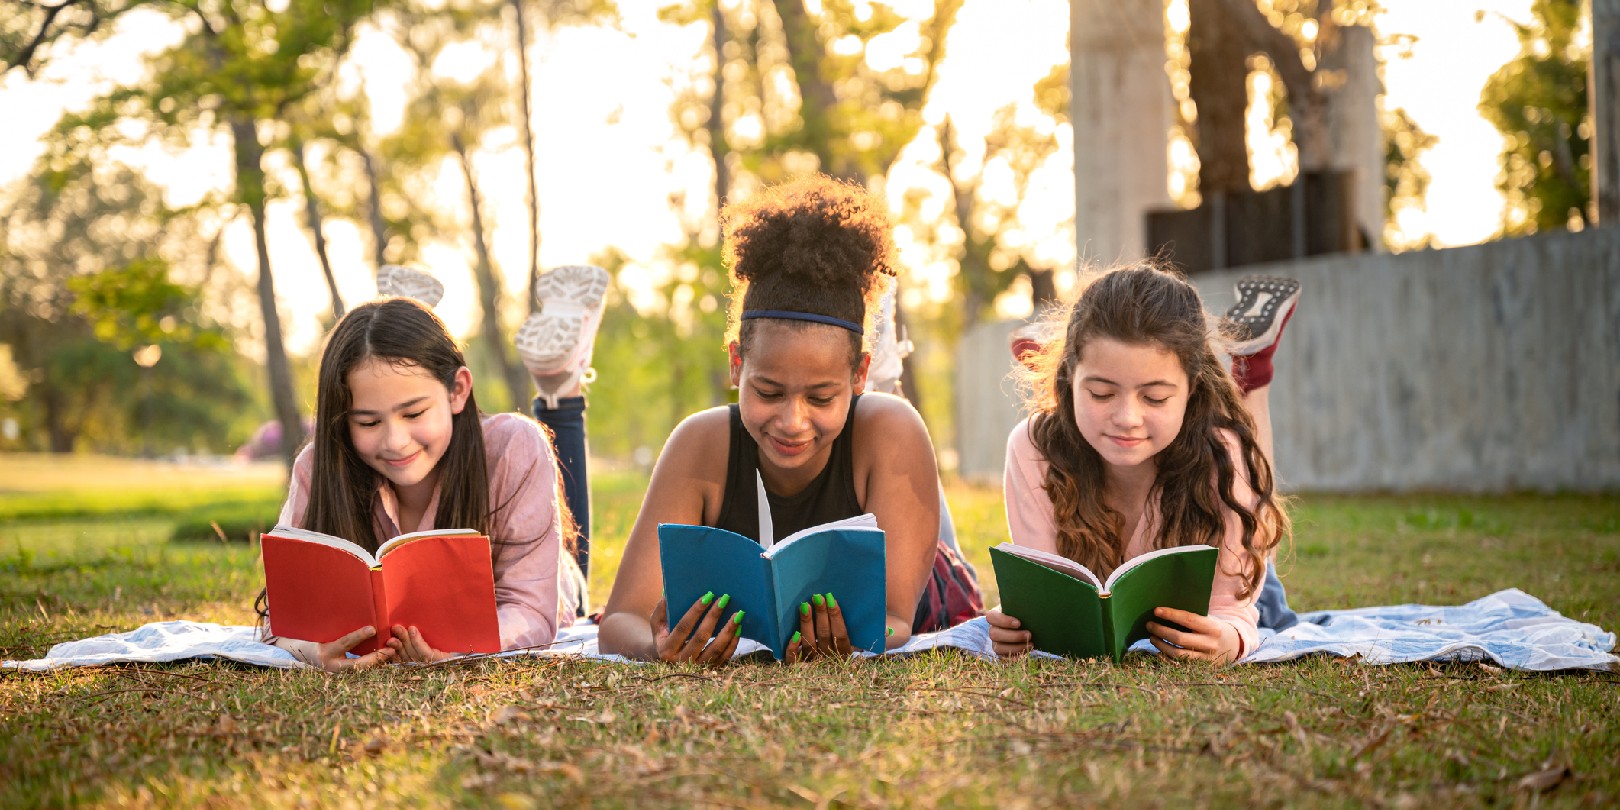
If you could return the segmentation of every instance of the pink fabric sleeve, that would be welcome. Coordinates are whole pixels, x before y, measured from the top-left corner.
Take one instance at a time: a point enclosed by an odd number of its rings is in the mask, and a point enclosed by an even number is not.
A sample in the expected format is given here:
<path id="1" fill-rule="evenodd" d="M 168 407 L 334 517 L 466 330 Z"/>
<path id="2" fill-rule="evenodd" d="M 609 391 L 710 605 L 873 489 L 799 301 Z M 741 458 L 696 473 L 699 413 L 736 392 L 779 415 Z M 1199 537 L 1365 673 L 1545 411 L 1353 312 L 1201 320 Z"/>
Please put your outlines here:
<path id="1" fill-rule="evenodd" d="M 484 422 L 484 438 L 489 477 L 491 518 L 490 527 L 498 618 L 503 650 L 549 643 L 554 639 L 565 613 L 571 617 L 578 597 L 572 581 L 562 582 L 559 575 L 564 569 L 561 522 L 557 502 L 557 467 L 550 444 L 540 424 L 514 413 L 494 415 Z M 560 598 L 573 593 L 573 599 Z"/>
<path id="2" fill-rule="evenodd" d="M 1053 505 L 1044 487 L 1047 464 L 1029 436 L 1029 422 L 1027 418 L 1014 427 L 1008 438 L 1004 477 L 1004 500 L 1010 539 L 1013 543 L 1056 554 L 1058 550 Z"/>
<path id="3" fill-rule="evenodd" d="M 1258 588 L 1243 599 L 1238 596 L 1248 578 L 1244 577 L 1246 553 L 1242 544 L 1242 524 L 1236 513 L 1227 510 L 1225 517 L 1225 530 L 1218 559 L 1211 597 L 1209 615 L 1227 621 L 1237 630 L 1243 645 L 1243 655 L 1253 651 L 1258 645 Z M 1224 430 L 1221 437 L 1235 469 L 1234 498 L 1254 509 L 1258 499 L 1252 489 L 1236 435 Z"/>
<path id="4" fill-rule="evenodd" d="M 302 523 L 310 498 L 310 487 L 313 463 L 313 445 L 306 445 L 296 457 L 289 483 L 289 491 L 276 524 L 304 528 Z"/>

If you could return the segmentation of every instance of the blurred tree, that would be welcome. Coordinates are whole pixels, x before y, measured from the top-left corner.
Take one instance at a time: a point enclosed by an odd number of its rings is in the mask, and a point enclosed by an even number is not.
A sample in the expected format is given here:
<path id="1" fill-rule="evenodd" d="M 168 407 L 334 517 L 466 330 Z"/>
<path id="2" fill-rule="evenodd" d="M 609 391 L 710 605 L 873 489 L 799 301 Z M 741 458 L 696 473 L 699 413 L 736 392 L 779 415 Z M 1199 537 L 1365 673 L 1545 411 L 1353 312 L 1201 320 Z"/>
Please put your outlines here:
<path id="1" fill-rule="evenodd" d="M 540 272 L 539 257 L 541 235 L 539 224 L 540 203 L 539 199 L 532 110 L 531 73 L 529 62 L 529 39 L 526 10 L 533 5 L 540 12 L 542 25 L 552 27 L 564 25 L 606 22 L 617 18 L 617 9 L 614 0 L 507 0 L 513 11 L 516 46 L 515 50 L 519 79 L 518 85 L 519 113 L 517 117 L 526 163 L 526 201 L 529 218 L 528 306 L 532 312 L 539 310 L 535 296 Z"/>
<path id="2" fill-rule="evenodd" d="M 99 99 L 91 112 L 77 117 L 79 125 L 95 129 L 120 127 L 126 121 L 146 124 L 150 135 L 185 141 L 219 132 L 228 133 L 233 152 L 234 186 L 230 202 L 248 211 L 254 232 L 258 266 L 257 288 L 264 335 L 269 394 L 282 429 L 282 454 L 289 467 L 304 435 L 284 344 L 268 247 L 266 204 L 273 192 L 264 168 L 265 139 L 294 104 L 328 82 L 338 59 L 349 47 L 354 26 L 374 10 L 375 0 L 225 0 L 201 5 L 183 0 L 152 0 L 141 5 L 181 22 L 188 34 L 179 44 L 149 58 L 150 74 Z M 85 33 L 79 29 L 52 27 L 51 16 L 36 21 L 28 57 L 8 56 L 7 65 L 32 70 L 47 43 L 66 42 Z M 116 0 L 87 0 L 96 8 L 116 6 Z"/>
<path id="3" fill-rule="evenodd" d="M 1397 242 L 1392 236 L 1395 229 L 1395 221 L 1402 211 L 1410 209 L 1423 210 L 1426 206 L 1424 202 L 1431 177 L 1420 161 L 1421 154 L 1436 145 L 1437 138 L 1423 130 L 1404 108 L 1396 108 L 1385 113 L 1383 123 L 1385 135 L 1386 243 L 1398 248 L 1431 247 L 1435 245 L 1434 234 L 1426 234 L 1404 243 Z"/>
<path id="4" fill-rule="evenodd" d="M 1582 21 L 1580 0 L 1533 0 L 1529 23 L 1512 22 L 1521 45 L 1520 55 L 1492 75 L 1482 91 L 1478 109 L 1506 138 L 1498 187 L 1508 200 L 1509 214 L 1503 225 L 1503 234 L 1511 236 L 1543 231 L 1591 226 L 1591 127 L 1587 75 L 1591 47 L 1575 40 Z"/>
<path id="5" fill-rule="evenodd" d="M 128 167 L 104 161 L 94 170 L 84 163 L 62 164 L 50 153 L 39 162 L 0 221 L 0 299 L 8 316 L 0 321 L 0 336 L 23 390 L 0 406 L 19 418 L 30 446 L 62 453 L 82 448 L 116 452 L 159 446 L 218 452 L 257 418 L 247 374 L 252 365 L 232 351 L 224 328 L 210 317 L 202 293 L 215 250 L 197 251 L 197 244 L 216 245 L 195 213 L 165 209 L 158 191 Z"/>

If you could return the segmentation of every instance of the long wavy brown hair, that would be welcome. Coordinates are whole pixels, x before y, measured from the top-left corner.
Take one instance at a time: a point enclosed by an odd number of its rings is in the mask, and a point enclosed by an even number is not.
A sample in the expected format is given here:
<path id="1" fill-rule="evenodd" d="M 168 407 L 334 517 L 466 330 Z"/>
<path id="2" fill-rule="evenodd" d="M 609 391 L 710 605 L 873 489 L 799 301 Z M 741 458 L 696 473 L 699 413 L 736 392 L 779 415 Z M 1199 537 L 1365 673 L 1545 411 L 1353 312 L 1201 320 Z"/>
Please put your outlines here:
<path id="1" fill-rule="evenodd" d="M 1081 434 L 1075 416 L 1073 372 L 1089 341 L 1107 337 L 1127 344 L 1159 346 L 1175 355 L 1189 378 L 1190 391 L 1182 428 L 1174 440 L 1155 457 L 1156 477 L 1153 487 L 1159 506 L 1154 548 L 1201 544 L 1220 547 L 1225 530 L 1225 514 L 1234 513 L 1241 523 L 1244 554 L 1239 573 L 1246 581 L 1239 597 L 1251 595 L 1262 583 L 1265 559 L 1282 538 L 1291 536 L 1291 524 L 1275 486 L 1272 469 L 1257 443 L 1255 422 L 1211 342 L 1222 339 L 1212 327 L 1196 288 L 1179 274 L 1148 262 L 1103 272 L 1089 280 L 1071 305 L 1051 313 L 1048 334 L 1061 337 L 1047 341 L 1025 376 L 1031 412 L 1030 439 L 1049 464 L 1043 485 L 1053 505 L 1059 552 L 1105 577 L 1124 562 L 1123 517 L 1104 502 L 1106 479 L 1103 459 Z M 1233 494 L 1238 467 L 1222 437 L 1227 432 L 1235 436 L 1256 502 L 1251 508 Z"/>

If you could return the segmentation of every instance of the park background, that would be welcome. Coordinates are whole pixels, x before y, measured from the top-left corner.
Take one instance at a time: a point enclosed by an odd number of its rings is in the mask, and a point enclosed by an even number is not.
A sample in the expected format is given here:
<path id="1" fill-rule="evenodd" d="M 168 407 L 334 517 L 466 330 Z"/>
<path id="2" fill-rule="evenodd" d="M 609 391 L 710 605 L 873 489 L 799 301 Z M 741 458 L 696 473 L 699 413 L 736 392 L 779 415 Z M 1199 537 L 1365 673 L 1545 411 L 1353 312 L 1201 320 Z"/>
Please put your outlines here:
<path id="1" fill-rule="evenodd" d="M 1319 171 L 1358 179 L 1340 249 L 1319 251 L 1296 216 L 1280 262 L 1193 268 L 1212 309 L 1224 308 L 1234 276 L 1255 268 L 1302 277 L 1308 293 L 1278 364 L 1279 463 L 1300 529 L 1281 569 L 1299 608 L 1461 602 L 1514 586 L 1612 632 L 1620 602 L 1620 247 L 1595 154 L 1615 142 L 1613 92 L 1588 93 L 1596 30 L 1615 30 L 1615 3 L 1248 0 L 1104 2 L 722 0 L 718 3 L 77 0 L 60 5 L 8 0 L 0 17 L 0 229 L 0 658 L 38 658 L 53 644 L 172 618 L 245 624 L 261 579 L 253 537 L 279 509 L 286 459 L 312 406 L 319 341 L 340 310 L 372 296 L 380 263 L 417 262 L 447 282 L 441 313 L 468 345 L 486 409 L 521 407 L 528 385 L 509 344 L 539 269 L 591 260 L 613 271 L 591 400 L 597 600 L 605 595 L 652 459 L 678 417 L 726 399 L 717 203 L 798 172 L 819 170 L 869 185 L 889 200 L 902 253 L 902 320 L 917 347 L 906 376 L 944 461 L 947 491 L 969 559 L 987 574 L 986 548 L 1004 538 L 995 453 L 1016 410 L 1006 383 L 1006 330 L 1075 283 L 1074 265 L 1147 253 L 1147 216 L 1211 210 L 1210 201 L 1299 199 Z M 872 667 L 620 668 L 575 661 L 485 663 L 334 679 L 202 663 L 0 676 L 0 804 L 633 804 L 1462 804 L 1606 805 L 1620 793 L 1613 673 L 1527 675 L 1480 664 L 1376 668 L 1330 659 L 1214 672 L 1151 660 L 1000 664 L 933 656 Z M 293 426 L 261 462 L 228 459 L 270 421 Z M 1370 59 L 1344 70 L 1332 55 L 1359 37 Z M 1341 119 L 1338 87 L 1374 91 Z"/>

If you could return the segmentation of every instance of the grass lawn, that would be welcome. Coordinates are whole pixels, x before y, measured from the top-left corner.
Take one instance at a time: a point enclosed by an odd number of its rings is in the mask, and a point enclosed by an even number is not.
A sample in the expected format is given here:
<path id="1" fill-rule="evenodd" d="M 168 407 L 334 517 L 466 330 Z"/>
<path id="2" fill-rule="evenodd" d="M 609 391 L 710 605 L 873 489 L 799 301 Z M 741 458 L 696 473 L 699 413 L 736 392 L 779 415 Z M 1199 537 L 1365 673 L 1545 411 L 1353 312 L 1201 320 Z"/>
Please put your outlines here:
<path id="1" fill-rule="evenodd" d="M 1136 655 L 1119 665 L 1096 662 L 988 662 L 939 654 L 871 663 L 826 662 L 798 669 L 755 663 L 719 670 L 536 659 L 377 670 L 345 677 L 204 663 L 0 674 L 0 807 L 76 804 L 244 805 L 684 805 L 1251 806 L 1612 806 L 1620 802 L 1620 673 L 1528 675 L 1474 665 L 1372 667 L 1334 658 L 1219 670 Z M 174 618 L 247 624 L 261 579 L 254 547 L 243 541 L 170 539 L 177 525 L 213 525 L 230 538 L 248 521 L 273 521 L 283 492 L 279 469 L 186 469 L 124 461 L 0 455 L 0 659 L 38 658 L 54 643 Z M 1408 602 L 1455 604 L 1518 586 L 1573 618 L 1620 630 L 1620 503 L 1614 496 L 1306 496 L 1296 501 L 1296 542 L 1281 567 L 1295 608 L 1314 609 Z M 616 473 L 596 479 L 593 596 L 604 600 L 645 479 Z M 988 547 L 1004 537 L 999 491 L 953 484 L 947 491 L 969 558 L 989 580 Z"/>

